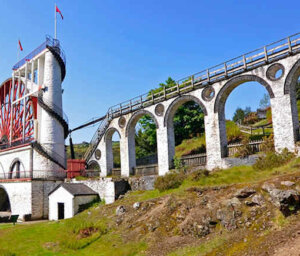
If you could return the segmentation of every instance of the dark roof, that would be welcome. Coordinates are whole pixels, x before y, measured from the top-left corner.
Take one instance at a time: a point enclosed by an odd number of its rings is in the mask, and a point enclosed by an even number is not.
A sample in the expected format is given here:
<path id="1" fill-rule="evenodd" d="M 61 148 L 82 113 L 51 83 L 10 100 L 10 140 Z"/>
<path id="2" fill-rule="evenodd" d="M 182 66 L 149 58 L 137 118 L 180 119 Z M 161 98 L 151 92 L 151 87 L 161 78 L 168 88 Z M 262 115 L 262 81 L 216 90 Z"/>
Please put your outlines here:
<path id="1" fill-rule="evenodd" d="M 70 193 L 75 196 L 95 195 L 97 195 L 99 194 L 87 186 L 83 184 L 79 183 L 62 183 L 53 190 L 47 195 L 49 195 L 56 191 L 58 188 L 62 187 L 65 189 Z"/>

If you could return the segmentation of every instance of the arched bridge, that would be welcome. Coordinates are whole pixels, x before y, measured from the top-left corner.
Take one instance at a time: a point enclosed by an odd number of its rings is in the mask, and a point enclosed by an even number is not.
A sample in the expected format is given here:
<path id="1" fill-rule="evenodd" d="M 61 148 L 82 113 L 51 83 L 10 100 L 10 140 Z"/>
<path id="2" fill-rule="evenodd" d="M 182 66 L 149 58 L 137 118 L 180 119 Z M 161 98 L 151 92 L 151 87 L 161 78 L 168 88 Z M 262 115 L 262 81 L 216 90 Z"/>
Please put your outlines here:
<path id="1" fill-rule="evenodd" d="M 110 174 L 113 166 L 112 143 L 112 135 L 116 130 L 120 136 L 121 172 L 122 176 L 129 176 L 132 172 L 136 165 L 135 152 L 135 125 L 141 116 L 149 114 L 155 122 L 157 130 L 157 143 L 158 165 L 159 174 L 162 175 L 169 171 L 175 151 L 175 145 L 173 123 L 173 117 L 178 107 L 184 103 L 192 100 L 198 103 L 201 107 L 205 116 L 205 125 L 207 160 L 207 169 L 227 168 L 227 145 L 224 108 L 227 99 L 232 90 L 241 84 L 250 81 L 256 81 L 265 87 L 270 97 L 274 133 L 275 149 L 280 152 L 284 147 L 293 152 L 296 151 L 296 142 L 299 136 L 299 127 L 295 88 L 300 72 L 300 34 L 296 34 L 221 64 L 178 81 L 176 85 L 170 88 L 166 88 L 158 93 L 148 93 L 110 108 L 101 123 L 92 140 L 89 148 L 85 156 L 87 163 L 98 161 L 103 176 Z"/>

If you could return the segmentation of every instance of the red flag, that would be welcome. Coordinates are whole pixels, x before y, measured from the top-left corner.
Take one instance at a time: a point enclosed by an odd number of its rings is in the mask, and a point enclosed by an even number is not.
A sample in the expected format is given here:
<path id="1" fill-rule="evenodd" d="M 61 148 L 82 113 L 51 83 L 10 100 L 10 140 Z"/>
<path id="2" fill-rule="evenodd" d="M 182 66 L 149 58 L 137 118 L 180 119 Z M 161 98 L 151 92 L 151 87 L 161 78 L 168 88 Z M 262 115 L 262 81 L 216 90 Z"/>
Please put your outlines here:
<path id="1" fill-rule="evenodd" d="M 61 16 L 62 20 L 63 18 L 63 16 L 61 12 L 57 6 L 56 7 L 56 12 L 58 12 Z"/>
<path id="2" fill-rule="evenodd" d="M 23 52 L 23 47 L 22 46 L 20 40 L 18 41 L 21 52 L 22 50 Z"/>

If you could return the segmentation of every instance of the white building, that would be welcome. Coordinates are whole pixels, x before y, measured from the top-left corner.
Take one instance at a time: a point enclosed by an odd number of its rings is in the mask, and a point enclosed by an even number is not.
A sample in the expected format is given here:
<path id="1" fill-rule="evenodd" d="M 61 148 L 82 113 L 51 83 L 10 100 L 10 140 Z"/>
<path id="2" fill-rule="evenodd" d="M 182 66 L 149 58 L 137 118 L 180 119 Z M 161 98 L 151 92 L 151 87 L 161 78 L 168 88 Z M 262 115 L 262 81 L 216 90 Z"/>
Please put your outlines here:
<path id="1" fill-rule="evenodd" d="M 62 183 L 49 193 L 49 220 L 54 220 L 71 218 L 81 210 L 85 204 L 87 204 L 99 198 L 98 193 L 97 193 L 87 186 L 83 184 Z"/>

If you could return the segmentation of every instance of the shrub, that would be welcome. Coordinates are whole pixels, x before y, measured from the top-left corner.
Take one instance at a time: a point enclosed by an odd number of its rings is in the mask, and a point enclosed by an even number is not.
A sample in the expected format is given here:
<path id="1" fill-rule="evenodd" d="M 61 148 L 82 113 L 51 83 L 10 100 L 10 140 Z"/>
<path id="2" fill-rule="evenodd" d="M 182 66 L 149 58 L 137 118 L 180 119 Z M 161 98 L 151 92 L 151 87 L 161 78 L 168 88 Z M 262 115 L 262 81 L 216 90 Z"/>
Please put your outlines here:
<path id="1" fill-rule="evenodd" d="M 155 189 L 157 189 L 161 192 L 167 190 L 177 188 L 181 185 L 185 178 L 185 174 L 181 171 L 180 172 L 176 172 L 172 171 L 174 172 L 170 172 L 163 176 L 159 176 L 156 180 L 154 184 Z"/>
<path id="2" fill-rule="evenodd" d="M 199 181 L 201 178 L 206 177 L 209 175 L 209 171 L 205 169 L 200 169 L 196 171 L 195 171 L 190 174 L 190 177 L 192 181 Z"/>
<path id="3" fill-rule="evenodd" d="M 259 158 L 253 166 L 254 169 L 256 170 L 260 170 L 273 169 L 273 168 L 281 166 L 289 162 L 295 155 L 287 150 L 288 149 L 284 149 L 281 153 L 271 152 L 266 153 L 266 155 L 262 156 L 259 157 Z"/>
<path id="4" fill-rule="evenodd" d="M 235 156 L 238 157 L 244 158 L 252 154 L 253 152 L 251 146 L 249 145 L 249 141 L 250 142 L 248 137 L 243 137 L 242 141 L 241 142 L 242 145 L 237 148 L 237 154 L 236 152 Z"/>
<path id="5" fill-rule="evenodd" d="M 263 138 L 263 142 L 261 146 L 261 150 L 266 153 L 269 152 L 273 152 L 275 151 L 274 144 L 274 140 L 273 135 L 268 136 L 270 137 L 265 137 Z"/>

